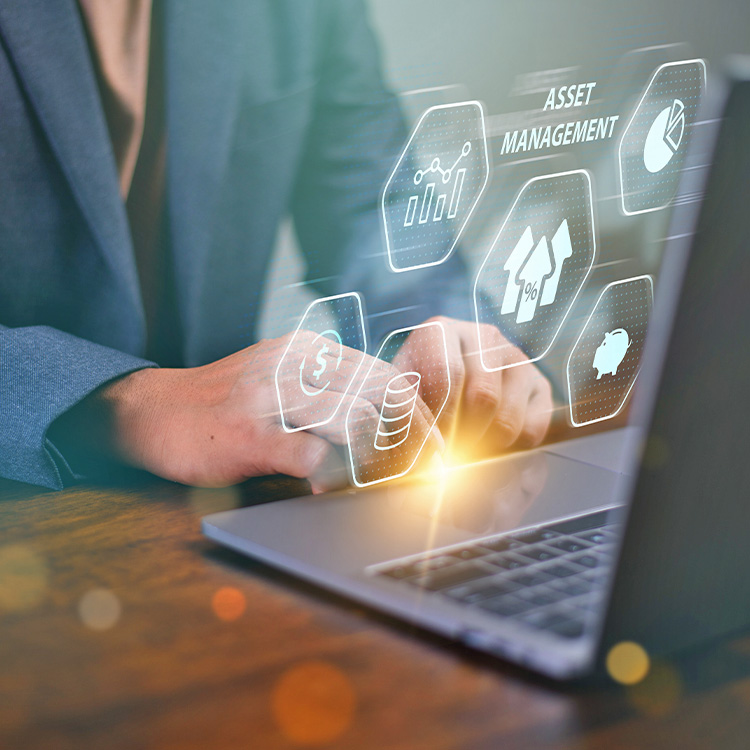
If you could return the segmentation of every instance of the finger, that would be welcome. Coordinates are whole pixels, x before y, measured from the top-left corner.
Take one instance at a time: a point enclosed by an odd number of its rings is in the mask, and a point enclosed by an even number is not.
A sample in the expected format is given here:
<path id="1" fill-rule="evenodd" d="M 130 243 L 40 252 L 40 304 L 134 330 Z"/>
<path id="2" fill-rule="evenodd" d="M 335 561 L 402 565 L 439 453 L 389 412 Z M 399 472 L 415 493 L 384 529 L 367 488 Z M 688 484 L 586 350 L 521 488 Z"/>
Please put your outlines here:
<path id="1" fill-rule="evenodd" d="M 346 487 L 348 483 L 347 463 L 337 451 L 331 450 L 327 455 L 325 460 L 308 478 L 310 482 L 313 494 L 318 494 Z"/>
<path id="2" fill-rule="evenodd" d="M 317 427 L 320 423 L 325 423 L 338 420 L 343 405 L 351 400 L 351 396 L 326 389 L 311 396 L 304 395 L 298 391 L 298 384 L 279 384 L 280 389 L 287 388 L 288 397 L 283 398 L 284 408 L 284 424 L 287 429 L 297 429 L 309 426 Z"/>
<path id="3" fill-rule="evenodd" d="M 292 379 L 301 378 L 305 385 L 314 389 L 322 383 L 328 383 L 326 390 L 337 393 L 343 393 L 349 391 L 363 365 L 367 365 L 373 358 L 358 350 L 347 347 L 342 347 L 340 361 L 338 357 L 338 351 L 331 351 L 312 359 L 300 353 L 296 361 L 286 368 L 288 376 Z"/>
<path id="4" fill-rule="evenodd" d="M 521 365 L 508 368 L 502 371 L 502 396 L 487 433 L 487 438 L 492 447 L 500 450 L 509 448 L 515 444 L 524 428 L 533 380 L 529 373 L 529 365 Z"/>
<path id="5" fill-rule="evenodd" d="M 547 434 L 552 418 L 554 407 L 551 385 L 544 376 L 538 373 L 533 386 L 527 409 L 526 416 L 522 430 L 517 440 L 519 447 L 535 447 L 541 444 Z"/>
<path id="6" fill-rule="evenodd" d="M 488 372 L 483 369 L 477 357 L 465 357 L 465 376 L 460 408 L 460 427 L 456 430 L 455 445 L 462 449 L 470 448 L 480 442 L 492 424 L 501 402 L 502 394 L 502 372 Z"/>
<path id="7" fill-rule="evenodd" d="M 325 424 L 313 427 L 310 431 L 336 445 L 345 445 L 347 441 L 347 424 L 356 425 L 357 429 L 361 429 L 365 425 L 376 425 L 379 417 L 379 412 L 371 402 L 358 396 L 347 394 L 342 399 L 340 395 L 335 395 L 336 401 L 341 400 L 341 404 L 333 419 Z"/>
<path id="8" fill-rule="evenodd" d="M 448 396 L 443 410 L 440 417 L 439 424 L 440 429 L 450 435 L 455 431 L 459 415 L 460 406 L 465 385 L 466 369 L 463 353 L 463 349 L 460 336 L 448 329 L 446 336 L 448 360 L 448 370 L 450 377 L 450 384 L 443 384 L 448 390 Z"/>
<path id="9" fill-rule="evenodd" d="M 279 429 L 274 432 L 272 436 L 267 439 L 268 454 L 265 462 L 270 473 L 278 473 L 304 479 L 312 477 L 321 470 L 326 461 L 331 459 L 329 455 L 334 449 L 330 444 L 321 438 L 306 432 L 286 433 Z"/>

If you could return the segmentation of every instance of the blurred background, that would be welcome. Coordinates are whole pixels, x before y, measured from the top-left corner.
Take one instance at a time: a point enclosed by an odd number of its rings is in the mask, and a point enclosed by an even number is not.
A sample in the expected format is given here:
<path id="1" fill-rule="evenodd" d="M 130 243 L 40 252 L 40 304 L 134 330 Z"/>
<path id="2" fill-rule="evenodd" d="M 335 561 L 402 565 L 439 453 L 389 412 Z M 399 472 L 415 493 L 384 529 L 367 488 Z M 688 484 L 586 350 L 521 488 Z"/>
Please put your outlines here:
<path id="1" fill-rule="evenodd" d="M 681 0 L 634 0 L 628 3 L 603 3 L 595 0 L 518 2 L 493 0 L 369 0 L 370 20 L 381 46 L 385 76 L 391 88 L 398 93 L 410 126 L 428 106 L 477 98 L 484 104 L 492 170 L 490 182 L 459 248 L 470 270 L 466 294 L 470 296 L 474 277 L 519 189 L 532 176 L 578 168 L 590 169 L 594 180 L 595 215 L 598 240 L 596 265 L 543 366 L 563 396 L 565 361 L 602 288 L 611 281 L 645 273 L 658 274 L 658 262 L 669 216 L 668 210 L 632 217 L 623 216 L 619 203 L 617 168 L 618 141 L 654 70 L 664 62 L 700 57 L 707 61 L 710 79 L 719 73 L 727 55 L 750 52 L 750 3 L 740 0 L 707 3 Z M 270 338 L 294 329 L 313 293 L 300 283 L 304 272 L 296 250 L 293 230 L 287 223 L 281 229 L 266 293 L 259 334 Z M 619 115 L 612 138 L 571 147 L 553 148 L 518 154 L 500 154 L 504 132 L 542 123 Z M 577 109 L 542 113 L 550 87 L 596 81 L 589 105 Z"/>

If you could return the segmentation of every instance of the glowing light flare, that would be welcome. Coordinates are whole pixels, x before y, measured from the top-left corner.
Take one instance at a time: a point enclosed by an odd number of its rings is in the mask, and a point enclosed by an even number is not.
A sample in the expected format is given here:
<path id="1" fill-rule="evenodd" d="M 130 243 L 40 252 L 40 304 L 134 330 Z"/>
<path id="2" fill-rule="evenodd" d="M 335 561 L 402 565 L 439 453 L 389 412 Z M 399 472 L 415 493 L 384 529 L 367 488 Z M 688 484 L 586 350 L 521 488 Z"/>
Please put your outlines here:
<path id="1" fill-rule="evenodd" d="M 352 724 L 357 703 L 355 689 L 350 679 L 341 669 L 325 661 L 310 660 L 296 664 L 281 675 L 274 686 L 271 697 L 272 714 L 277 726 L 286 739 L 300 746 L 311 746 L 327 744 L 341 736 Z"/>
<path id="2" fill-rule="evenodd" d="M 640 644 L 630 641 L 623 641 L 612 647 L 606 656 L 606 668 L 612 679 L 624 685 L 634 685 L 642 681 L 648 673 L 651 665 L 650 659 L 646 651 Z"/>
<path id="3" fill-rule="evenodd" d="M 88 628 L 95 631 L 104 631 L 113 627 L 120 619 L 122 607 L 118 598 L 112 591 L 102 588 L 96 588 L 88 591 L 79 599 L 78 614 L 83 624 Z"/>
<path id="4" fill-rule="evenodd" d="M 222 621 L 229 622 L 237 620 L 244 612 L 246 608 L 246 599 L 243 593 L 237 588 L 227 586 L 219 588 L 214 594 L 211 603 L 212 609 L 215 615 Z"/>
<path id="5" fill-rule="evenodd" d="M 628 688 L 627 697 L 632 706 L 646 716 L 657 718 L 670 714 L 677 708 L 684 691 L 682 679 L 674 666 L 665 662 L 654 661 L 648 673 L 642 681 Z"/>

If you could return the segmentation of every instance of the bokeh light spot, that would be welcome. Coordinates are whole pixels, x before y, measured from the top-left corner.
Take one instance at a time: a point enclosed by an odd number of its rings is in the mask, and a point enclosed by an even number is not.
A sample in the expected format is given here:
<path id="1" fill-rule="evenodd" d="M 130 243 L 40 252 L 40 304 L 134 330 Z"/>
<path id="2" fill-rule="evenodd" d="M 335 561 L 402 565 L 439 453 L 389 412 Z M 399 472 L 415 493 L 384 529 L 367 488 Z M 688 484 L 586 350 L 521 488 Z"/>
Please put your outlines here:
<path id="1" fill-rule="evenodd" d="M 216 591 L 212 599 L 212 608 L 217 617 L 222 620 L 227 622 L 236 620 L 243 614 L 246 608 L 246 599 L 243 593 L 239 590 L 233 587 L 222 587 Z"/>
<path id="2" fill-rule="evenodd" d="M 628 689 L 628 697 L 631 704 L 642 713 L 651 717 L 662 717 L 670 713 L 676 708 L 683 693 L 682 680 L 674 667 L 664 662 L 654 662 L 645 679 Z"/>
<path id="3" fill-rule="evenodd" d="M 275 685 L 272 695 L 272 712 L 277 725 L 286 738 L 296 744 L 306 746 L 320 745 L 333 741 L 347 730 L 352 722 L 356 704 L 356 695 L 350 679 L 339 669 L 333 665 L 322 661 L 307 661 L 296 665 L 283 673 Z"/>
<path id="4" fill-rule="evenodd" d="M 650 659 L 643 647 L 633 641 L 623 641 L 612 647 L 607 655 L 606 662 L 606 668 L 613 680 L 625 685 L 633 685 L 641 681 L 648 673 L 650 666 Z"/>
<path id="5" fill-rule="evenodd" d="M 13 544 L 0 547 L 0 610 L 13 612 L 27 610 L 39 604 L 45 596 L 47 589 L 49 573 L 46 561 L 30 547 L 22 544 Z"/>
<path id="6" fill-rule="evenodd" d="M 121 604 L 116 595 L 106 588 L 89 589 L 81 598 L 78 605 L 78 613 L 83 624 L 91 630 L 102 631 L 112 628 L 120 618 L 122 610 Z"/>

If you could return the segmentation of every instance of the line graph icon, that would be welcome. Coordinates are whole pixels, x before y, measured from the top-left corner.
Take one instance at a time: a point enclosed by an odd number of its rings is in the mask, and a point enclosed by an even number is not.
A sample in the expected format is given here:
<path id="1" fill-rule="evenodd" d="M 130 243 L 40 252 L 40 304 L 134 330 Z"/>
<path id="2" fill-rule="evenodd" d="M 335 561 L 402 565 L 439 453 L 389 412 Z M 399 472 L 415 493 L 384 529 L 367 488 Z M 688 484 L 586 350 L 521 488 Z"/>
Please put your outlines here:
<path id="1" fill-rule="evenodd" d="M 477 100 L 431 107 L 422 114 L 382 190 L 381 210 L 389 267 L 395 273 L 441 264 L 451 255 L 480 199 L 489 178 L 489 166 L 483 108 Z"/>
<path id="2" fill-rule="evenodd" d="M 415 185 L 420 185 L 427 173 L 437 173 L 442 184 L 450 183 L 454 170 L 456 174 L 452 184 L 451 195 L 447 216 L 448 220 L 456 217 L 466 174 L 466 168 L 456 169 L 461 160 L 471 152 L 471 141 L 466 141 L 458 158 L 449 168 L 443 170 L 439 156 L 434 158 L 429 168 L 416 170 L 413 180 Z M 430 213 L 436 185 L 436 181 L 431 181 L 425 185 L 418 220 L 420 224 L 426 223 L 430 218 Z M 412 226 L 417 212 L 420 195 L 416 194 L 409 197 L 404 223 L 405 227 Z M 438 195 L 432 215 L 432 221 L 442 221 L 444 212 L 447 192 L 443 192 Z"/>

